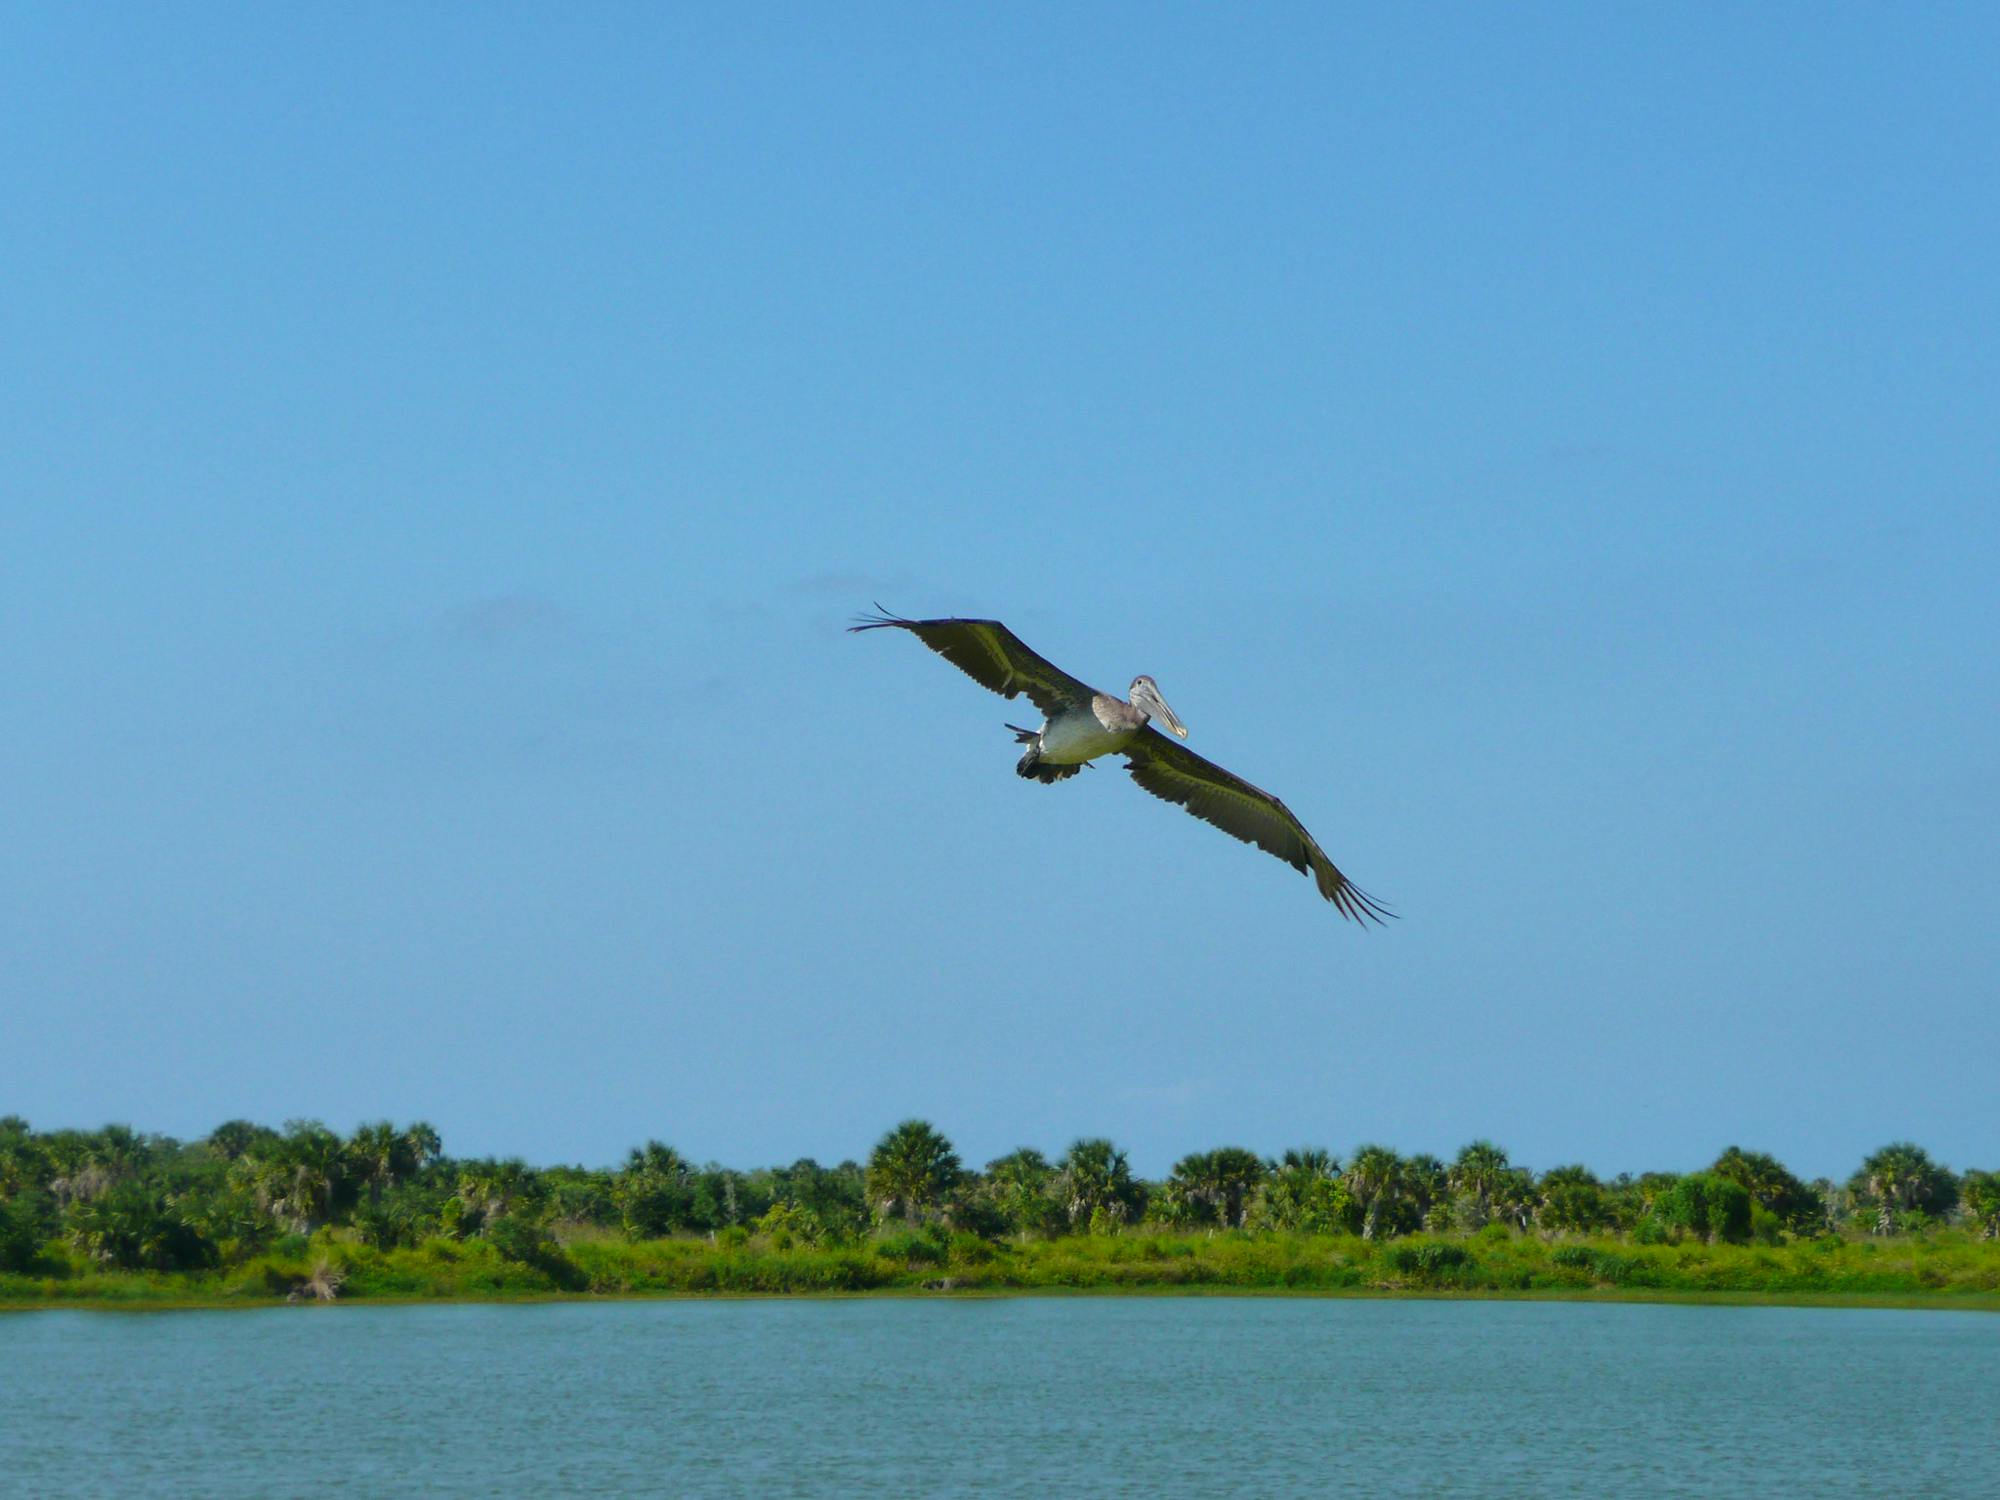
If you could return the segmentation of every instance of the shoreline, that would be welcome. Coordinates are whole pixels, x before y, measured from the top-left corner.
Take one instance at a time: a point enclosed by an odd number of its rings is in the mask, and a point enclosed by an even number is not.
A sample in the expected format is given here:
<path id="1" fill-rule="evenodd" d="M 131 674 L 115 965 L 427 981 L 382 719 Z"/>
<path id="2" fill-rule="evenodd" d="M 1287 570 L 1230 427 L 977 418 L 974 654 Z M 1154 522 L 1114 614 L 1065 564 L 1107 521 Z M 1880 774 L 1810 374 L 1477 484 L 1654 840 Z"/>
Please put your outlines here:
<path id="1" fill-rule="evenodd" d="M 1320 1300 L 1573 1303 L 1944 1311 L 2000 1313 L 2000 1293 L 1939 1291 L 1885 1293 L 1617 1288 L 1526 1288 L 1346 1287 L 1328 1288 L 1208 1285 L 1043 1286 L 893 1287 L 822 1291 L 693 1291 L 533 1292 L 438 1296 L 361 1295 L 332 1301 L 200 1296 L 185 1298 L 50 1297 L 0 1300 L 0 1314 L 66 1310 L 96 1313 L 286 1310 L 671 1302 L 921 1300 L 964 1300 L 1189 1297 Z"/>
<path id="2" fill-rule="evenodd" d="M 1144 1234 L 999 1241 L 937 1231 L 808 1246 L 744 1234 L 631 1241 L 590 1234 L 503 1244 L 476 1237 L 383 1249 L 334 1229 L 216 1267 L 192 1271 L 122 1271 L 56 1262 L 52 1245 L 42 1274 L 0 1273 L 0 1309 L 21 1310 L 63 1306 L 107 1310 L 288 1306 L 295 1303 L 377 1305 L 824 1296 L 1219 1295 L 1578 1301 L 2000 1309 L 2000 1240 L 1975 1239 L 1960 1230 L 1880 1241 L 1826 1238 L 1772 1245 L 1705 1243 L 1642 1245 L 1611 1239 L 1553 1241 L 1489 1229 L 1467 1238 L 1411 1237 L 1388 1242 L 1233 1231 L 1210 1235 Z"/>

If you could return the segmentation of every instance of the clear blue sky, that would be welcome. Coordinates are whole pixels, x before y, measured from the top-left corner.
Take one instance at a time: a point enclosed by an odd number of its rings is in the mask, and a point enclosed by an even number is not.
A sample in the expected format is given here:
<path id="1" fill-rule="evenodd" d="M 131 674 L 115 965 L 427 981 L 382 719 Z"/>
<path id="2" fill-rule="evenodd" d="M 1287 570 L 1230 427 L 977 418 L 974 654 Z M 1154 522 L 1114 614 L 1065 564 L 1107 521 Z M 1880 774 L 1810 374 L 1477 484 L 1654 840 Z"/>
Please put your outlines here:
<path id="1" fill-rule="evenodd" d="M 0 347 L 0 1105 L 44 1128 L 111 1121 L 196 1136 L 226 1117 L 431 1118 L 453 1151 L 607 1163 L 649 1135 L 736 1165 L 860 1154 L 899 1117 L 932 1118 L 970 1159 L 1108 1133 L 1149 1173 L 1198 1147 L 1387 1144 L 1442 1153 L 1489 1135 L 1531 1166 L 1694 1167 L 1732 1141 L 1829 1174 L 1904 1136 L 1958 1167 L 2000 1165 L 2000 925 L 1992 914 L 2000 787 L 2000 22 L 1982 8 L 1623 8 L 854 8 L 15 9 L 0 60 Z M 905 613 L 995 615 L 1076 674 L 1113 688 L 1152 672 L 1210 757 L 1284 796 L 1352 877 L 1405 914 L 1384 933 L 1344 925 L 1299 876 L 1102 772 L 1047 789 L 1015 778 L 1003 704 L 903 637 L 840 631 L 872 599 Z"/>

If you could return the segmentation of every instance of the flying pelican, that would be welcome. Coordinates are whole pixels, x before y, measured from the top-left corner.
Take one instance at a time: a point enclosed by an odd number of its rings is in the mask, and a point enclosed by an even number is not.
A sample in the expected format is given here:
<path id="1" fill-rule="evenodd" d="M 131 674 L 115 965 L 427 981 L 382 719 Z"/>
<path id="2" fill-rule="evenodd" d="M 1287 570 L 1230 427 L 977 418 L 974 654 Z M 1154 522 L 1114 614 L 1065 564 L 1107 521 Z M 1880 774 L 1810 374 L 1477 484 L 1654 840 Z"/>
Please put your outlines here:
<path id="1" fill-rule="evenodd" d="M 1011 699 L 1024 693 L 1045 717 L 1039 731 L 1006 725 L 1026 748 L 1016 768 L 1019 775 L 1048 785 L 1073 775 L 1087 763 L 1105 754 L 1122 753 L 1132 778 L 1147 792 L 1176 804 L 1240 840 L 1252 843 L 1315 878 L 1320 894 L 1356 923 L 1378 922 L 1393 913 L 1348 881 L 1283 802 L 1166 737 L 1148 722 L 1156 719 L 1183 740 L 1189 733 L 1148 675 L 1133 679 L 1128 700 L 1101 693 L 1050 664 L 997 620 L 954 618 L 915 620 L 892 616 L 879 607 L 850 628 L 854 632 L 886 628 L 905 629 L 983 686 Z"/>

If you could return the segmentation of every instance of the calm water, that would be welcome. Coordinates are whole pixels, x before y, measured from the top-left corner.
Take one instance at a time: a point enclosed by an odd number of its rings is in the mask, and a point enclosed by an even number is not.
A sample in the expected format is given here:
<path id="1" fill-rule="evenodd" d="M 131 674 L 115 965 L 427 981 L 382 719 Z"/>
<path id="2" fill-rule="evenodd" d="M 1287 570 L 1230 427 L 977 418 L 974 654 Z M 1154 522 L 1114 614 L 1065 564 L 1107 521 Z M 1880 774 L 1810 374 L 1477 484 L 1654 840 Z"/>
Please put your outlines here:
<path id="1" fill-rule="evenodd" d="M 10 1496 L 643 1495 L 1476 1495 L 1489 1496 L 2000 1496 L 2000 1316 L 1958 1313 L 1522 1303 L 1194 1298 L 680 1302 L 0 1316 L 0 1493 Z"/>

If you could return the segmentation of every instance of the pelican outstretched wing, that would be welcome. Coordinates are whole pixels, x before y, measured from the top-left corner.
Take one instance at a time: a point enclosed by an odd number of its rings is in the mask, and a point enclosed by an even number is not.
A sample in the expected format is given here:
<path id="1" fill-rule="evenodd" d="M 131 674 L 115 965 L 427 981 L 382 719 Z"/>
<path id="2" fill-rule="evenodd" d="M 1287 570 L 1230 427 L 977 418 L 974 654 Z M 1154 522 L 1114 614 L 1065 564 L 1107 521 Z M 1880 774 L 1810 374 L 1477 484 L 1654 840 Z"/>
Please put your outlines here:
<path id="1" fill-rule="evenodd" d="M 1180 805 L 1199 818 L 1274 855 L 1315 878 L 1320 893 L 1352 921 L 1379 923 L 1395 914 L 1356 887 L 1334 866 L 1314 839 L 1281 800 L 1230 773 L 1149 726 L 1124 750 L 1131 777 L 1150 794 Z"/>
<path id="2" fill-rule="evenodd" d="M 1045 716 L 1052 717 L 1071 705 L 1090 702 L 1095 690 L 1057 668 L 1026 646 L 1011 630 L 996 620 L 956 618 L 910 620 L 881 612 L 850 627 L 853 632 L 892 627 L 907 630 L 983 686 L 1010 699 L 1024 693 Z"/>

